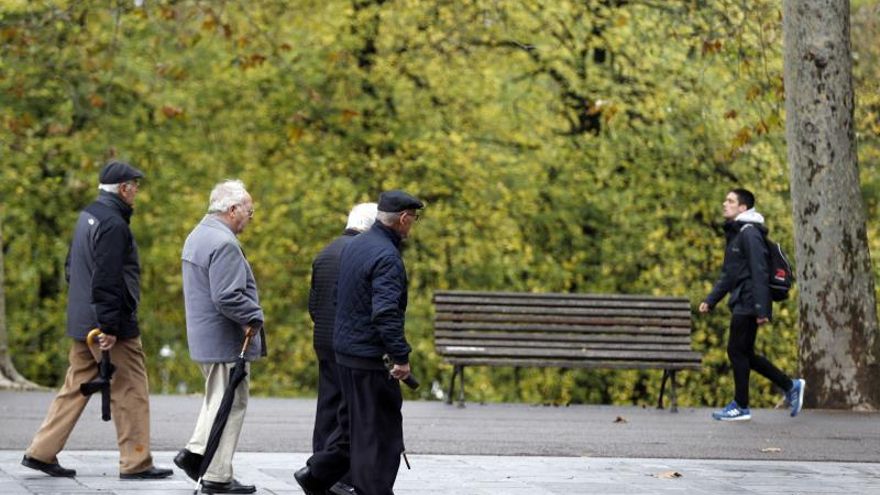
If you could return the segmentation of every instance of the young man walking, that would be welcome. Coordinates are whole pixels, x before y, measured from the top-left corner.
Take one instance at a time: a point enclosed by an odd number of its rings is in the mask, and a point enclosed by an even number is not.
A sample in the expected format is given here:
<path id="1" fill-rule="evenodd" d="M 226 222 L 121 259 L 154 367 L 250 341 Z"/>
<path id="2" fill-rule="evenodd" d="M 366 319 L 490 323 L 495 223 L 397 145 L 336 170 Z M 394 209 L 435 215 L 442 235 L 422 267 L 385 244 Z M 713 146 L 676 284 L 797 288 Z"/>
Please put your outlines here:
<path id="1" fill-rule="evenodd" d="M 699 306 L 700 313 L 708 313 L 729 293 L 728 305 L 732 313 L 727 351 L 733 370 L 735 389 L 734 400 L 721 410 L 713 413 L 713 419 L 724 421 L 742 421 L 752 419 L 749 405 L 749 371 L 754 370 L 767 378 L 783 390 L 790 405 L 792 418 L 801 411 L 805 383 L 803 379 L 792 380 L 763 356 L 756 354 L 754 348 L 758 328 L 772 320 L 772 303 L 769 284 L 768 250 L 766 241 L 767 229 L 764 225 L 764 217 L 754 209 L 755 197 L 749 190 L 735 189 L 728 193 L 723 204 L 724 227 L 726 239 L 726 247 L 721 276 L 715 284 L 713 290 Z"/>

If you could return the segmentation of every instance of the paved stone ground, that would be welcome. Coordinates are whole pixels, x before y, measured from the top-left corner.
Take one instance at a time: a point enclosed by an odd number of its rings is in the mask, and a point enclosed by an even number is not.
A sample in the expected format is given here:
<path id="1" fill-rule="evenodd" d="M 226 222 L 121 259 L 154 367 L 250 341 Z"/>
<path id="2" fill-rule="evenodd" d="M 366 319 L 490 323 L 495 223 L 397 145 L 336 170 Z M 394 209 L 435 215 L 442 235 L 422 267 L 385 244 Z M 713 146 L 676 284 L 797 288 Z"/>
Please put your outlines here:
<path id="1" fill-rule="evenodd" d="M 795 419 L 782 410 L 753 409 L 753 421 L 729 424 L 710 420 L 711 408 L 683 408 L 677 415 L 651 408 L 606 406 L 545 407 L 522 404 L 469 404 L 464 410 L 436 402 L 404 402 L 406 440 L 413 471 L 402 466 L 395 489 L 396 494 L 509 494 L 513 495 L 586 494 L 632 495 L 647 493 L 736 495 L 747 494 L 880 494 L 880 414 L 806 410 Z M 0 495 L 113 493 L 142 495 L 192 493 L 192 484 L 178 469 L 172 479 L 157 481 L 119 481 L 113 425 L 100 422 L 99 400 L 91 401 L 60 458 L 62 465 L 79 470 L 77 479 L 54 479 L 20 466 L 21 455 L 43 418 L 53 394 L 0 392 Z M 235 463 L 237 478 L 257 485 L 261 494 L 301 494 L 291 473 L 306 461 L 314 413 L 314 399 L 252 398 Z M 153 450 L 158 466 L 172 467 L 173 453 L 182 446 L 191 432 L 200 401 L 196 396 L 151 396 Z M 678 472 L 682 477 L 662 480 L 661 473 Z"/>
<path id="2" fill-rule="evenodd" d="M 418 494 L 441 495 L 559 495 L 582 494 L 632 495 L 638 494 L 741 495 L 826 494 L 880 494 L 880 464 L 815 462 L 596 458 L 572 457 L 411 455 L 410 459 L 413 469 L 409 471 L 402 466 L 395 489 L 397 495 Z M 7 495 L 42 494 L 82 495 L 96 493 L 141 495 L 192 494 L 194 484 L 178 470 L 171 479 L 156 481 L 137 481 L 119 480 L 113 467 L 118 459 L 116 451 L 78 451 L 62 453 L 61 460 L 64 465 L 79 470 L 76 479 L 50 478 L 19 465 L 21 453 L 17 451 L 0 451 L 0 493 Z M 257 485 L 259 494 L 302 494 L 292 477 L 293 470 L 304 463 L 307 454 L 269 453 L 245 453 L 235 455 L 236 478 Z M 173 452 L 159 452 L 154 454 L 158 465 L 170 466 Z M 663 478 L 668 473 L 678 473 L 681 477 Z"/>

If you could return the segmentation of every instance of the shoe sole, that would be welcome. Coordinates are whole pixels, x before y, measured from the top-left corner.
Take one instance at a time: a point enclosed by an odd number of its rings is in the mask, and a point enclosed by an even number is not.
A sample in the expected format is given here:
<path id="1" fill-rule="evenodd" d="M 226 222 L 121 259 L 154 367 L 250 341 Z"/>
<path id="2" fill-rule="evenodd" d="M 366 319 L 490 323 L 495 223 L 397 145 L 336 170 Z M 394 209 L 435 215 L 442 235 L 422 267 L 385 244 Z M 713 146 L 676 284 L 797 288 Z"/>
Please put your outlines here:
<path id="1" fill-rule="evenodd" d="M 743 421 L 747 421 L 751 419 L 751 418 L 750 414 L 746 416 L 730 417 L 720 418 L 716 418 L 717 420 L 722 421 L 728 422 Z"/>
<path id="2" fill-rule="evenodd" d="M 793 409 L 791 413 L 791 417 L 796 417 L 802 409 L 803 403 L 805 384 L 805 380 L 799 378 L 798 381 L 800 388 L 797 407 Z"/>
<path id="3" fill-rule="evenodd" d="M 63 474 L 53 473 L 36 465 L 30 463 L 26 460 L 22 460 L 21 465 L 28 468 L 41 472 L 51 477 L 64 478 L 76 478 L 76 471 L 73 469 L 71 474 Z"/>
<path id="4" fill-rule="evenodd" d="M 182 464 L 183 463 L 178 463 L 177 460 L 173 460 L 174 464 L 181 470 L 183 471 L 185 475 L 191 479 L 193 481 L 198 481 L 198 478 L 193 476 Z"/>

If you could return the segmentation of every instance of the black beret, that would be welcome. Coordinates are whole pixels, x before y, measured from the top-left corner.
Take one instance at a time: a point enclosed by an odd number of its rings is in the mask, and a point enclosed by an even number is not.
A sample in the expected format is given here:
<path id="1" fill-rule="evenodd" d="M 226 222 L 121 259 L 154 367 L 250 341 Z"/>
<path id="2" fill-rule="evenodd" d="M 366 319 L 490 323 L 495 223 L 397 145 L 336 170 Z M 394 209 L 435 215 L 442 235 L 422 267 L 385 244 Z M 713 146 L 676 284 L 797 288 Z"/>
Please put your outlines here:
<path id="1" fill-rule="evenodd" d="M 398 190 L 392 190 L 381 193 L 378 203 L 378 211 L 393 213 L 414 209 L 422 209 L 424 206 L 423 202 L 405 192 Z"/>
<path id="2" fill-rule="evenodd" d="M 103 167 L 99 174 L 99 182 L 102 184 L 119 184 L 127 181 L 144 177 L 144 173 L 138 169 L 126 163 L 117 161 L 111 161 Z"/>

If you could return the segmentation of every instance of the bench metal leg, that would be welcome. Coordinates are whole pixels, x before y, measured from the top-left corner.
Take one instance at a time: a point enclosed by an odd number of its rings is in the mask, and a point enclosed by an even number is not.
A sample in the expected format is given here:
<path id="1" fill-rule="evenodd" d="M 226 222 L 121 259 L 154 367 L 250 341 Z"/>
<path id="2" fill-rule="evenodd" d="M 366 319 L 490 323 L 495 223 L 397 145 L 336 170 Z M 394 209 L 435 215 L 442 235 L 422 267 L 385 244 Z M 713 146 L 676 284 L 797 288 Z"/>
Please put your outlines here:
<path id="1" fill-rule="evenodd" d="M 658 402 L 657 409 L 663 409 L 663 399 L 667 378 L 670 382 L 670 413 L 678 413 L 677 400 L 676 370 L 664 370 Z"/>
<path id="2" fill-rule="evenodd" d="M 661 382 L 661 386 L 659 394 L 657 409 L 664 409 L 663 400 L 665 389 L 666 382 L 669 376 L 669 370 L 663 370 L 663 374 Z"/>
<path id="3" fill-rule="evenodd" d="M 453 400 L 453 396 L 455 388 L 455 382 L 456 374 L 457 376 L 462 368 L 458 365 L 454 365 L 453 373 L 451 377 L 450 382 L 448 393 L 445 402 L 447 405 L 451 405 Z"/>

